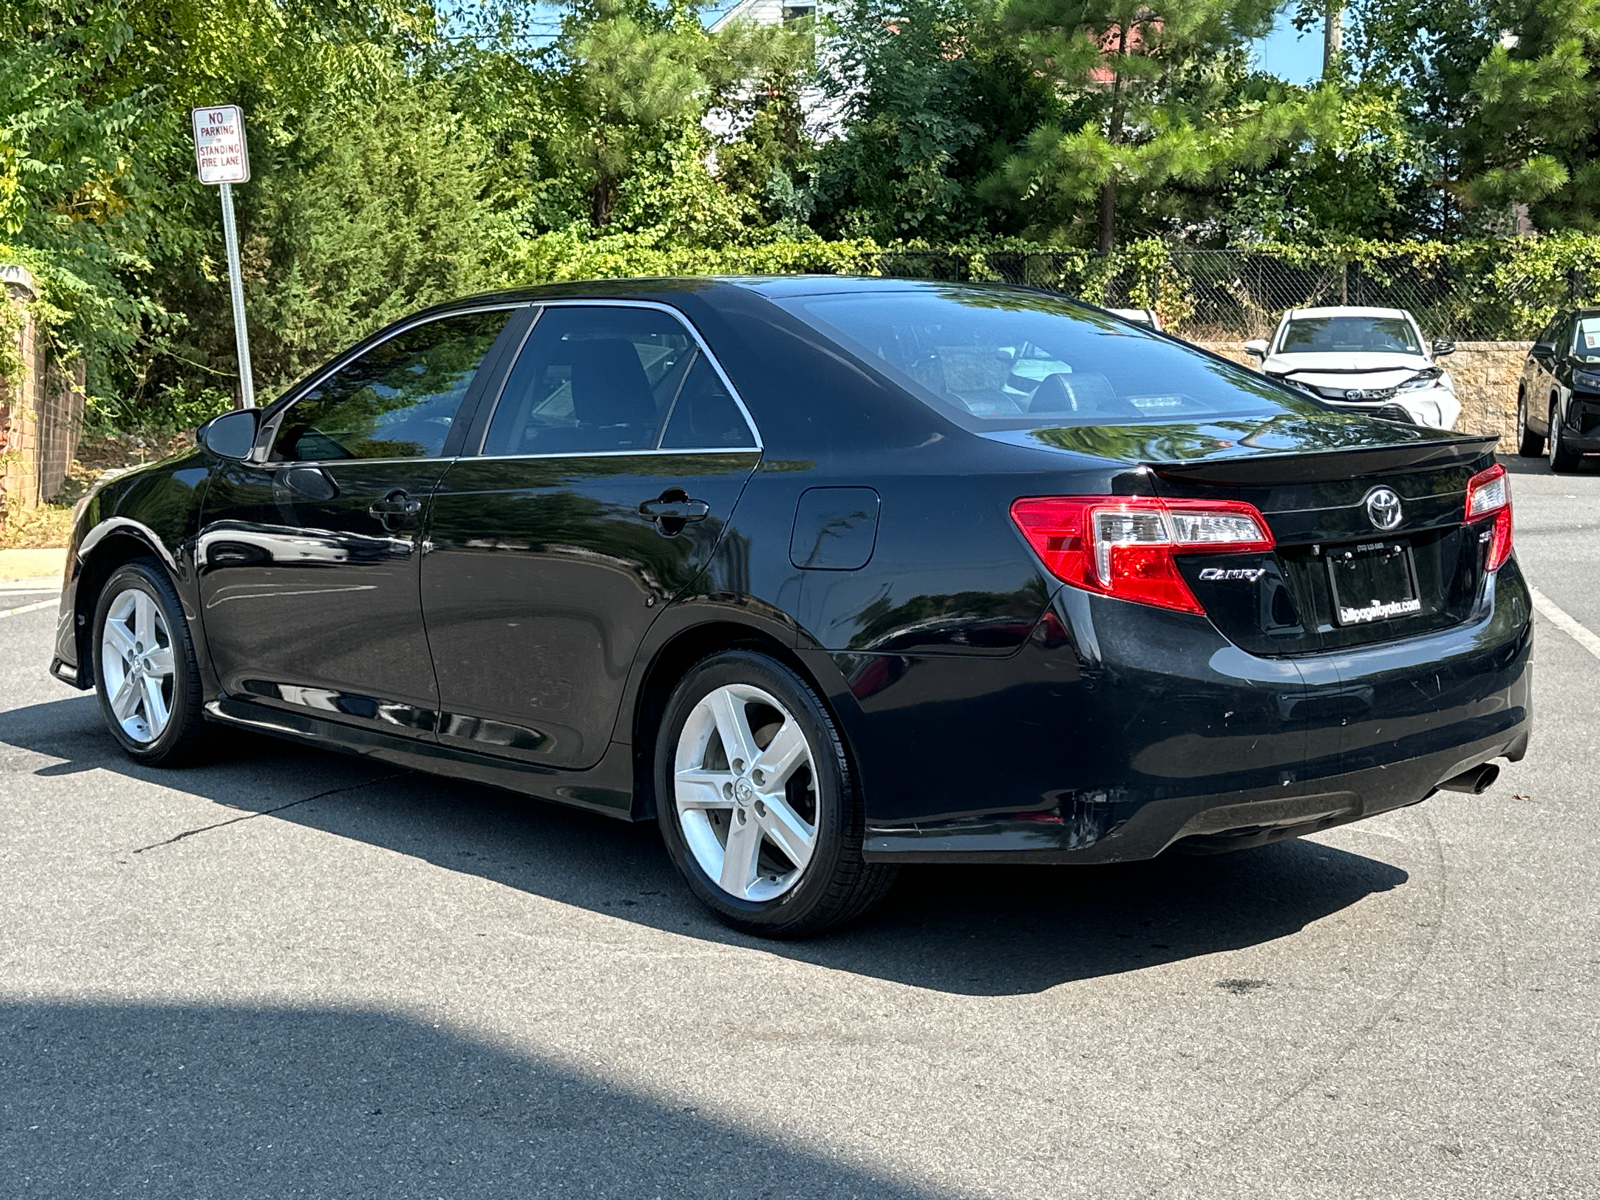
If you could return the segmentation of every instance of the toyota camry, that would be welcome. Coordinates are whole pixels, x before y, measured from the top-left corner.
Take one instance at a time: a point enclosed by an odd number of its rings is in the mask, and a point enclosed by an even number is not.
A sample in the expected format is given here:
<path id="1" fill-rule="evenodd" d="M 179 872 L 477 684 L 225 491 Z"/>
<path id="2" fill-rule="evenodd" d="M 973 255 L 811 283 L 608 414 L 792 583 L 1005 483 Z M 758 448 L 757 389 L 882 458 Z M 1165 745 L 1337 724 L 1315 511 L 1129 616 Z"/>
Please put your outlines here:
<path id="1" fill-rule="evenodd" d="M 1510 484 L 1488 438 L 1462 436 L 1345 410 L 1099 309 L 1023 288 L 809 277 L 570 284 L 473 298 L 417 313 L 341 354 L 263 409 L 230 412 L 201 427 L 191 451 L 104 482 L 85 502 L 73 532 L 52 673 L 98 695 L 110 734 L 139 763 L 177 764 L 233 726 L 491 784 L 630 821 L 653 820 L 694 895 L 729 925 L 770 936 L 812 933 L 865 912 L 904 863 L 1102 863 L 1257 846 L 1418 803 L 1442 788 L 1478 793 L 1529 744 L 1530 597 L 1514 556 Z"/>

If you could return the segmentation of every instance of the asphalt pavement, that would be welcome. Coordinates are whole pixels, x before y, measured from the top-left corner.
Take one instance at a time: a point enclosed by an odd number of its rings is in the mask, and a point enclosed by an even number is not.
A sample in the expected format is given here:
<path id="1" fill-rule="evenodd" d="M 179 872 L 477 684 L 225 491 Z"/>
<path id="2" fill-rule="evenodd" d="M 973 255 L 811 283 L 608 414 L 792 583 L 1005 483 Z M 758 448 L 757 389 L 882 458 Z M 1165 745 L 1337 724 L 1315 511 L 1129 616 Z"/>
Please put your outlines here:
<path id="1" fill-rule="evenodd" d="M 863 927 L 800 945 L 766 943 L 730 933 L 702 914 L 675 876 L 653 831 L 359 760 L 232 735 L 222 760 L 182 771 L 145 770 L 120 756 L 93 700 L 46 676 L 55 613 L 18 592 L 0 602 L 0 1193 L 2 1197 L 1065 1197 L 1600 1197 L 1600 659 L 1548 619 L 1550 606 L 1600 634 L 1600 464 L 1558 478 L 1541 462 L 1507 461 L 1515 473 L 1517 555 L 1548 603 L 1536 620 L 1536 733 L 1530 754 L 1482 798 L 1442 794 L 1420 806 L 1302 840 L 1227 856 L 1097 868 L 908 868 L 885 906 Z"/>

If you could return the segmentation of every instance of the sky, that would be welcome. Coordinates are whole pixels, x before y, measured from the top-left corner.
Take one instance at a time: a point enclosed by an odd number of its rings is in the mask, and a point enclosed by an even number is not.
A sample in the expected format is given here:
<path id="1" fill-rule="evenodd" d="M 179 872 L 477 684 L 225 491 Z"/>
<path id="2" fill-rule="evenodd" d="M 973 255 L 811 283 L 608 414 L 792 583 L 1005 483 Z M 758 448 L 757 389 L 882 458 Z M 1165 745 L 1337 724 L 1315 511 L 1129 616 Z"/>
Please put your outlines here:
<path id="1" fill-rule="evenodd" d="M 1323 29 L 1320 21 L 1303 33 L 1295 29 L 1292 23 L 1292 11 L 1279 13 L 1273 33 L 1254 44 L 1257 64 L 1265 71 L 1296 84 L 1306 84 L 1320 77 L 1322 69 L 1322 49 Z"/>
<path id="2" fill-rule="evenodd" d="M 1306 84 L 1320 77 L 1322 65 L 1322 27 L 1320 22 L 1303 33 L 1292 27 L 1292 11 L 1279 12 L 1273 33 L 1254 44 L 1257 64 L 1263 69 L 1292 83 Z M 532 41 L 541 44 L 553 36 L 561 9 L 559 3 L 540 5 L 539 17 L 531 24 Z M 701 15 L 708 25 L 734 4 L 738 0 L 715 0 Z"/>

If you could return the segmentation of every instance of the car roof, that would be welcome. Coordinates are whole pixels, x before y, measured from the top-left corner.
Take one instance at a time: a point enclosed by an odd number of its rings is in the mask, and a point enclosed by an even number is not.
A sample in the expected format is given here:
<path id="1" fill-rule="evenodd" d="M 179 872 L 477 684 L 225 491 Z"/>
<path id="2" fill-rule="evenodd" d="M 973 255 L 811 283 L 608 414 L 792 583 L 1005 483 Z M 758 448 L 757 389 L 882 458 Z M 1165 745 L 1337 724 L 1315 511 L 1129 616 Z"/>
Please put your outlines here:
<path id="1" fill-rule="evenodd" d="M 677 299 L 700 299 L 716 304 L 719 296 L 752 295 L 771 300 L 800 296 L 835 294 L 915 294 L 957 290 L 991 294 L 996 291 L 1019 291 L 1040 295 L 1045 289 L 988 281 L 963 282 L 819 274 L 780 276 L 638 277 L 550 283 L 466 296 L 408 314 L 407 321 L 493 304 L 569 299 L 638 300 L 672 303 Z M 1075 296 L 1047 292 L 1061 300 L 1082 304 Z"/>
<path id="2" fill-rule="evenodd" d="M 1320 318 L 1346 316 L 1358 316 L 1397 318 L 1414 320 L 1409 312 L 1395 308 L 1360 306 L 1327 306 L 1290 310 L 1285 316 L 1291 319 L 1302 318 Z"/>
<path id="3" fill-rule="evenodd" d="M 1013 287 L 1002 283 L 953 283 L 902 278 L 829 275 L 757 276 L 637 277 L 549 283 L 474 295 L 445 303 L 429 311 L 479 306 L 485 303 L 531 301 L 546 299 L 666 299 L 676 295 L 706 296 L 733 291 L 751 292 L 771 298 L 844 292 L 909 292 L 956 288 L 979 291 Z"/>

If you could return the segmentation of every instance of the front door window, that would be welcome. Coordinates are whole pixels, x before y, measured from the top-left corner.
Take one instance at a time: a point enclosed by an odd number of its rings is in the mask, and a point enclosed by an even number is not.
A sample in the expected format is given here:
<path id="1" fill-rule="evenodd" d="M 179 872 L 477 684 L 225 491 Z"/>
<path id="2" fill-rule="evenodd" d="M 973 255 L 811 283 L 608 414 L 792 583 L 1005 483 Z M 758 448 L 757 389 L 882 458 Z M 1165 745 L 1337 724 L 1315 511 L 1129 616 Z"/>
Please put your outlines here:
<path id="1" fill-rule="evenodd" d="M 270 457 L 276 462 L 427 458 L 439 456 L 476 371 L 511 314 L 506 309 L 447 317 L 405 330 L 338 369 L 295 403 L 282 420 Z"/>

